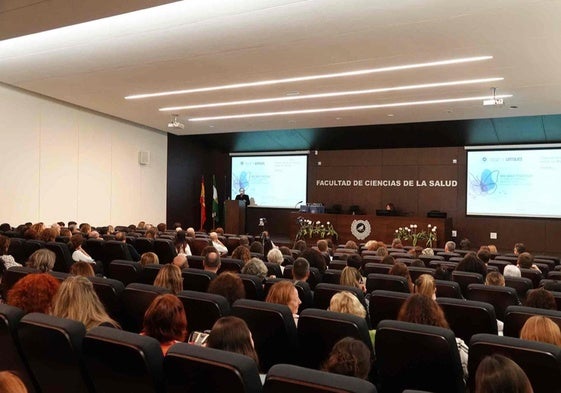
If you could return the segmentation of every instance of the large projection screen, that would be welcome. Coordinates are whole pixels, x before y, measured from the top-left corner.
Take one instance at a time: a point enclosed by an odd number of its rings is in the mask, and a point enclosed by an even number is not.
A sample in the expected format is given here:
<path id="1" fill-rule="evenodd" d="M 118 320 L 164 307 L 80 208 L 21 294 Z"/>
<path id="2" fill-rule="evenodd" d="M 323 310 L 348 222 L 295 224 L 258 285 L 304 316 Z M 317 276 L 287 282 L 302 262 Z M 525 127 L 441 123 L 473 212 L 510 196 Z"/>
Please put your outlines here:
<path id="1" fill-rule="evenodd" d="M 231 197 L 235 198 L 240 188 L 244 188 L 251 201 L 250 207 L 295 208 L 301 203 L 306 203 L 307 193 L 307 154 L 281 154 L 269 155 L 265 153 L 253 155 L 236 155 L 231 157 Z"/>
<path id="2" fill-rule="evenodd" d="M 474 150 L 467 148 L 467 199 L 466 214 L 476 216 L 492 216 L 554 218 L 561 218 L 561 147 L 556 147 L 494 149 L 490 148 Z"/>

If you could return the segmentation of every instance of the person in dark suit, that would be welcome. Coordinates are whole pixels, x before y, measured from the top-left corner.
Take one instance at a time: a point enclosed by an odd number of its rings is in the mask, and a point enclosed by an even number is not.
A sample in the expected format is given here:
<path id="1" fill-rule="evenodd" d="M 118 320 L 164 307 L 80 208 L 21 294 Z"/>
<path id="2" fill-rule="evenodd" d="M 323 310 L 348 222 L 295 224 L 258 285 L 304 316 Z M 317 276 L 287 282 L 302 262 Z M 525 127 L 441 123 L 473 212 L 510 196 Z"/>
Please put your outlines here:
<path id="1" fill-rule="evenodd" d="M 245 194 L 245 190 L 244 188 L 240 188 L 239 190 L 239 194 L 237 196 L 236 194 L 235 200 L 241 200 L 245 201 L 246 206 L 249 206 L 250 204 L 250 200 L 249 196 Z"/>

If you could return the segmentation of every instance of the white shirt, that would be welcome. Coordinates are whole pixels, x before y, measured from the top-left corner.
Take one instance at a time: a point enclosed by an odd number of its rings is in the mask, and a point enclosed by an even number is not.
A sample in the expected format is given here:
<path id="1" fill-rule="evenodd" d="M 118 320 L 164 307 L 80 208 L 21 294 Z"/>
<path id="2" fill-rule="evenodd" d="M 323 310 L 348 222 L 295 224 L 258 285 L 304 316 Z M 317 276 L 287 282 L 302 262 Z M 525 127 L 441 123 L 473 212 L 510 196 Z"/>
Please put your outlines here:
<path id="1" fill-rule="evenodd" d="M 85 254 L 81 251 L 80 250 L 76 250 L 72 253 L 72 257 L 73 261 L 77 262 L 81 261 L 91 263 L 95 263 L 95 261 L 90 257 Z"/>
<path id="2" fill-rule="evenodd" d="M 1 255 L 0 258 L 4 263 L 6 270 L 12 267 L 17 266 L 22 266 L 21 264 L 17 263 L 13 257 L 14 256 L 8 255 Z"/>
<path id="3" fill-rule="evenodd" d="M 213 241 L 212 243 L 213 245 L 217 250 L 220 254 L 227 254 L 228 252 L 228 251 L 227 247 L 223 245 L 220 241 Z"/>

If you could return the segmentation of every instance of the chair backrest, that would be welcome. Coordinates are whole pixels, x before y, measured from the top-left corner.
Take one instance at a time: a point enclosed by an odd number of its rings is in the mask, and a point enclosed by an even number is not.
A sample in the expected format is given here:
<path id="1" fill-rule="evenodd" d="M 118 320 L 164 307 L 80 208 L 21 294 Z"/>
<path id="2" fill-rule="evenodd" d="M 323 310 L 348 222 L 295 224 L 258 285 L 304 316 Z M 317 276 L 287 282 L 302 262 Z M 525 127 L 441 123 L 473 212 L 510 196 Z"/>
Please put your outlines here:
<path id="1" fill-rule="evenodd" d="M 199 331 L 210 330 L 216 321 L 221 317 L 230 315 L 231 312 L 229 303 L 223 296 L 209 293 L 186 290 L 179 292 L 178 297 L 183 302 L 188 323 L 188 328 L 190 332 L 195 331 Z"/>
<path id="2" fill-rule="evenodd" d="M 160 264 L 166 264 L 171 263 L 177 254 L 177 253 L 172 240 L 162 238 L 154 239 L 153 244 L 154 251 L 158 256 Z"/>
<path id="3" fill-rule="evenodd" d="M 137 393 L 164 393 L 163 355 L 159 342 L 154 338 L 107 327 L 96 327 L 89 331 L 83 341 L 83 355 L 87 368 L 97 392 L 118 392 L 133 391 Z"/>
<path id="4" fill-rule="evenodd" d="M 53 270 L 61 272 L 69 272 L 71 266 L 74 262 L 67 244 L 60 243 L 54 242 L 50 242 L 45 244 L 45 248 L 46 248 L 52 251 L 56 254 L 55 264 Z"/>
<path id="5" fill-rule="evenodd" d="M 379 323 L 377 328 L 375 346 L 380 387 L 382 392 L 401 392 L 406 389 L 415 389 L 424 390 L 436 393 L 465 393 L 465 388 L 463 378 L 463 372 L 454 333 L 448 329 L 433 326 L 397 321 L 386 320 Z"/>
<path id="6" fill-rule="evenodd" d="M 475 381 L 475 373 L 480 362 L 487 356 L 493 354 L 501 354 L 511 359 L 523 369 L 531 383 L 534 393 L 542 393 L 561 392 L 561 379 L 551 377 L 561 375 L 561 348 L 554 345 L 540 342 L 523 340 L 512 337 L 508 337 L 486 334 L 479 334 L 473 336 L 470 342 L 468 366 L 469 378 L 468 383 L 470 391 L 474 391 Z"/>
<path id="7" fill-rule="evenodd" d="M 337 284 L 321 283 L 316 286 L 314 293 L 314 308 L 322 309 L 325 310 L 329 307 L 331 299 L 336 293 L 343 291 L 347 291 L 353 293 L 365 308 L 366 311 L 367 305 L 365 299 L 364 294 L 359 288 L 341 285 Z"/>
<path id="8" fill-rule="evenodd" d="M 188 261 L 189 268 L 191 268 L 203 270 L 204 266 L 203 261 L 204 261 L 204 257 L 199 255 L 192 255 L 187 257 Z"/>
<path id="9" fill-rule="evenodd" d="M 191 250 L 193 255 L 201 255 L 203 249 L 210 244 L 209 238 L 205 237 L 204 238 L 200 237 L 197 237 L 193 239 L 191 246 Z"/>
<path id="10" fill-rule="evenodd" d="M 261 365 L 261 369 L 264 373 L 273 365 L 279 363 L 294 363 L 297 356 L 297 341 L 296 326 L 291 312 L 288 306 L 247 299 L 239 299 L 233 304 L 232 311 L 232 315 L 242 318 L 247 324 L 252 333 L 256 351 L 259 357 Z"/>
<path id="11" fill-rule="evenodd" d="M 330 269 L 337 270 L 343 270 L 346 266 L 347 268 L 347 262 L 344 260 L 333 260 L 328 264 L 328 268 Z"/>
<path id="12" fill-rule="evenodd" d="M 248 274 L 239 274 L 239 276 L 242 280 L 245 290 L 246 294 L 245 298 L 255 300 L 264 300 L 265 298 L 263 286 L 263 280 L 257 276 Z"/>
<path id="13" fill-rule="evenodd" d="M 23 262 L 27 261 L 32 253 L 44 247 L 45 243 L 42 241 L 31 239 L 27 239 L 29 240 L 25 240 L 24 246 L 25 252 L 25 261 Z"/>
<path id="14" fill-rule="evenodd" d="M 479 273 L 459 271 L 452 271 L 452 279 L 457 282 L 460 286 L 463 296 L 466 297 L 467 292 L 467 288 L 469 284 L 484 284 L 483 276 Z"/>
<path id="15" fill-rule="evenodd" d="M 166 289 L 147 284 L 133 283 L 127 286 L 123 292 L 121 297 L 122 301 L 121 324 L 124 330 L 138 333 L 142 330 L 144 315 L 154 298 L 161 294 L 170 293 L 170 291 Z"/>
<path id="16" fill-rule="evenodd" d="M 508 306 L 506 309 L 504 319 L 504 336 L 516 337 L 520 337 L 520 332 L 526 321 L 531 317 L 537 315 L 548 317 L 561 328 L 561 311 L 553 310 L 549 310 L 537 308 L 521 306 Z"/>
<path id="17" fill-rule="evenodd" d="M 335 392 L 348 393 L 376 393 L 376 388 L 372 383 L 358 378 L 305 368 L 293 365 L 280 364 L 272 367 L 269 371 L 266 378 L 263 390 L 264 393 L 284 393 L 288 392 L 309 393 L 331 393 Z"/>
<path id="18" fill-rule="evenodd" d="M 531 279 L 524 277 L 516 277 L 508 276 L 504 277 L 505 281 L 505 286 L 510 287 L 515 289 L 520 300 L 522 301 L 526 298 L 527 292 L 533 288 L 533 283 Z"/>
<path id="19" fill-rule="evenodd" d="M 93 283 L 94 289 L 104 307 L 107 312 L 113 319 L 118 320 L 120 317 L 122 308 L 121 297 L 125 287 L 120 281 L 102 277 L 89 277 L 89 280 Z"/>
<path id="20" fill-rule="evenodd" d="M 411 279 L 414 282 L 420 275 L 424 274 L 428 274 L 432 276 L 434 276 L 435 270 L 434 268 L 418 267 L 414 266 L 409 266 L 408 268 Z"/>
<path id="21" fill-rule="evenodd" d="M 467 291 L 467 299 L 490 303 L 494 306 L 496 318 L 502 321 L 504 321 L 505 312 L 507 307 L 511 305 L 521 305 L 515 289 L 507 287 L 479 284 L 469 284 Z"/>
<path id="22" fill-rule="evenodd" d="M 116 260 L 132 260 L 129 250 L 126 243 L 119 241 L 113 240 L 109 240 L 104 243 L 103 249 L 103 255 L 102 260 L 104 267 L 104 271 L 109 271 L 109 266 L 111 261 Z"/>
<path id="23" fill-rule="evenodd" d="M 455 298 L 462 299 L 464 298 L 462 294 L 460 286 L 457 282 L 453 281 L 443 280 L 435 280 L 436 294 L 437 298 L 440 297 Z"/>
<path id="24" fill-rule="evenodd" d="M 324 271 L 322 279 L 322 283 L 339 284 L 342 272 L 342 270 L 340 270 L 328 268 L 328 269 Z"/>
<path id="25" fill-rule="evenodd" d="M 25 240 L 18 238 L 11 238 L 9 247 L 8 251 L 8 255 L 12 255 L 15 261 L 21 264 L 25 263 L 28 257 L 25 247 Z"/>
<path id="26" fill-rule="evenodd" d="M 32 393 L 39 389 L 28 368 L 27 363 L 22 353 L 17 331 L 21 319 L 25 314 L 23 310 L 6 304 L 0 304 L 0 346 L 2 353 L 0 357 L 0 370 L 13 370 L 18 374 L 26 386 L 28 392 Z"/>
<path id="27" fill-rule="evenodd" d="M 240 273 L 243 266 L 243 262 L 242 261 L 238 259 L 228 258 L 221 258 L 221 264 L 217 274 L 220 274 L 221 272 L 228 271 L 236 273 Z"/>
<path id="28" fill-rule="evenodd" d="M 497 267 L 500 273 L 503 274 L 504 272 L 504 268 L 507 266 L 513 264 L 509 261 L 494 259 L 488 261 L 488 265 Z"/>
<path id="29" fill-rule="evenodd" d="M 520 268 L 521 276 L 527 278 L 531 279 L 533 284 L 534 288 L 538 288 L 540 284 L 540 279 L 541 281 L 544 277 L 540 271 L 534 269 L 530 269 Z"/>
<path id="30" fill-rule="evenodd" d="M 187 290 L 202 292 L 206 292 L 211 282 L 217 275 L 213 272 L 192 268 L 182 269 L 183 285 L 184 289 Z"/>
<path id="31" fill-rule="evenodd" d="M 475 334 L 481 333 L 498 334 L 497 321 L 494 308 L 491 304 L 484 302 L 451 298 L 437 298 L 437 302 L 443 310 L 451 329 L 455 335 L 463 340 L 467 343 L 471 338 Z"/>
<path id="32" fill-rule="evenodd" d="M 153 240 L 148 238 L 142 237 L 137 237 L 134 242 L 134 246 L 138 253 L 141 255 L 146 252 L 154 252 L 154 247 Z"/>
<path id="33" fill-rule="evenodd" d="M 279 264 L 272 262 L 264 262 L 267 268 L 267 276 L 269 276 L 273 275 L 276 277 L 282 277 L 282 270 Z"/>
<path id="34" fill-rule="evenodd" d="M 298 326 L 298 339 L 300 351 L 299 360 L 301 366 L 310 368 L 317 369 L 326 358 L 335 343 L 345 337 L 352 337 L 362 341 L 366 344 L 368 348 L 372 351 L 372 345 L 366 320 L 354 315 L 310 308 L 303 311 L 299 317 Z"/>
<path id="35" fill-rule="evenodd" d="M 396 320 L 401 306 L 410 295 L 409 293 L 400 292 L 383 290 L 376 290 L 371 293 L 369 304 L 369 315 L 371 327 L 375 329 L 379 322 L 386 319 Z"/>
<path id="36" fill-rule="evenodd" d="M 5 300 L 8 292 L 19 280 L 29 274 L 38 273 L 40 272 L 33 268 L 28 267 L 24 266 L 14 266 L 5 271 L 2 281 L 3 292 L 2 296 Z"/>
<path id="37" fill-rule="evenodd" d="M 186 392 L 201 393 L 217 393 L 221 392 L 238 393 L 262 393 L 262 386 L 257 365 L 250 357 L 235 353 L 194 345 L 179 343 L 170 348 L 164 360 L 164 367 L 168 393 L 182 393 Z"/>
<path id="38" fill-rule="evenodd" d="M 401 276 L 385 274 L 380 274 L 372 273 L 367 276 L 366 285 L 367 291 L 371 292 L 375 290 L 387 290 L 399 292 L 410 293 L 408 282 L 406 278 Z"/>
<path id="39" fill-rule="evenodd" d="M 560 280 L 546 279 L 542 279 L 540 282 L 540 287 L 542 287 L 547 290 L 552 291 L 561 292 L 561 282 Z"/>
<path id="40" fill-rule="evenodd" d="M 442 251 L 444 252 L 437 252 L 436 255 L 444 257 L 445 260 L 450 260 L 450 258 L 455 257 L 460 257 L 462 256 L 458 253 L 452 252 L 446 252 Z"/>
<path id="41" fill-rule="evenodd" d="M 314 290 L 316 285 L 322 282 L 322 276 L 317 267 L 310 267 L 310 272 L 307 283 L 308 283 L 311 289 Z M 288 265 L 287 267 L 286 265 L 283 273 L 283 277 L 285 278 L 292 279 L 292 270 L 293 266 L 292 265 Z"/>
<path id="42" fill-rule="evenodd" d="M 83 247 L 86 252 L 95 260 L 103 261 L 104 252 L 103 250 L 105 243 L 106 242 L 98 239 L 88 239 L 83 243 Z"/>
<path id="43" fill-rule="evenodd" d="M 160 264 L 149 264 L 145 266 L 141 269 L 140 275 L 139 282 L 152 285 L 158 274 L 161 269 L 164 265 Z"/>
<path id="44" fill-rule="evenodd" d="M 86 332 L 84 325 L 79 322 L 39 313 L 30 313 L 22 318 L 18 330 L 18 334 L 24 356 L 34 377 L 43 393 L 68 392 L 93 392 L 91 381 L 83 362 L 82 353 L 82 342 Z"/>
<path id="45" fill-rule="evenodd" d="M 114 260 L 110 262 L 109 267 L 108 276 L 113 279 L 121 281 L 125 286 L 131 283 L 140 281 L 140 276 L 142 269 L 142 265 L 138 262 L 126 260 Z"/>
<path id="46" fill-rule="evenodd" d="M 372 273 L 381 274 L 388 274 L 391 269 L 392 265 L 379 263 L 375 263 L 369 262 L 364 265 L 363 269 L 365 274 L 367 275 Z"/>

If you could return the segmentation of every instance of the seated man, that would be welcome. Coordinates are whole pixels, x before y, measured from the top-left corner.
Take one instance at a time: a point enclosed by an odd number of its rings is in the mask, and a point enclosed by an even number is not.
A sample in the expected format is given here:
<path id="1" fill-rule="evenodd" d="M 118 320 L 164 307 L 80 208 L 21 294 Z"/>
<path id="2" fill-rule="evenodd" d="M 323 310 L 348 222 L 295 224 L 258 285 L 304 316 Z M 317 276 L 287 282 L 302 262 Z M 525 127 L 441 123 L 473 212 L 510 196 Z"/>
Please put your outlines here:
<path id="1" fill-rule="evenodd" d="M 203 268 L 205 271 L 209 271 L 215 273 L 217 273 L 221 265 L 220 256 L 216 251 L 209 251 L 211 252 L 207 253 L 203 261 Z"/>
<path id="2" fill-rule="evenodd" d="M 308 262 L 305 258 L 299 257 L 294 262 L 292 271 L 293 281 L 296 282 L 305 282 L 308 280 L 310 273 L 310 266 Z"/>
<path id="3" fill-rule="evenodd" d="M 224 256 L 228 254 L 228 250 L 226 246 L 218 239 L 218 235 L 216 232 L 212 232 L 208 235 L 211 241 L 213 246 L 217 249 L 221 256 Z"/>
<path id="4" fill-rule="evenodd" d="M 140 260 L 140 256 L 137 251 L 132 244 L 127 243 L 126 240 L 126 233 L 124 232 L 118 232 L 115 236 L 115 241 L 120 241 L 126 243 L 128 249 L 130 254 L 133 261 L 137 262 Z"/>

